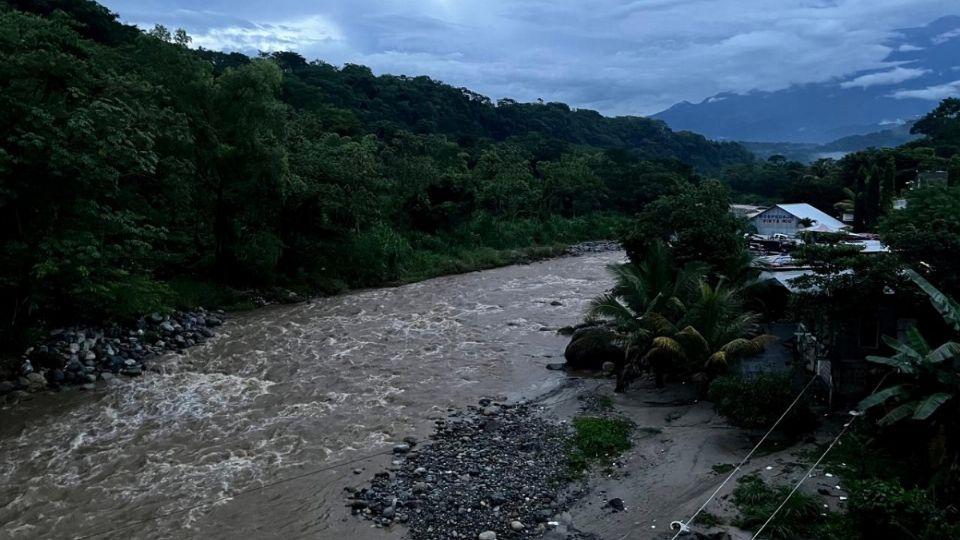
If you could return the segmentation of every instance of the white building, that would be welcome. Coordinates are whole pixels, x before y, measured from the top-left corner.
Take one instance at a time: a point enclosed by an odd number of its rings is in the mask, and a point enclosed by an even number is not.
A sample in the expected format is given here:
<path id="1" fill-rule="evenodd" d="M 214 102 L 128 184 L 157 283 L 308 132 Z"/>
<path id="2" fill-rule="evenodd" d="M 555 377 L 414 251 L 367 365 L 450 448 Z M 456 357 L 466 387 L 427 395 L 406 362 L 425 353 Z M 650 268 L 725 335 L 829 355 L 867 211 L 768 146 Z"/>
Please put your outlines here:
<path id="1" fill-rule="evenodd" d="M 847 229 L 847 225 L 812 206 L 805 203 L 795 204 L 778 204 L 754 216 L 750 220 L 760 235 L 769 236 L 780 234 L 792 237 L 805 229 L 811 228 L 821 232 L 841 232 Z"/>

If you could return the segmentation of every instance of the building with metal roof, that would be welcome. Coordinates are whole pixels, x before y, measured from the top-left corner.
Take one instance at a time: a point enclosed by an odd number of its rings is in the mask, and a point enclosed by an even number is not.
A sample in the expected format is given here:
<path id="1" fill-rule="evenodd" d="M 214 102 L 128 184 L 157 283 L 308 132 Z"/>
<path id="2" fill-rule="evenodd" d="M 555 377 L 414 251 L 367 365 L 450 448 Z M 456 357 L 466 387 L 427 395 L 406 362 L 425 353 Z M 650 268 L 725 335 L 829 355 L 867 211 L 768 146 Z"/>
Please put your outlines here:
<path id="1" fill-rule="evenodd" d="M 783 235 L 792 237 L 807 229 L 823 232 L 842 232 L 848 229 L 848 225 L 806 203 L 796 203 L 794 204 L 778 204 L 752 217 L 751 222 L 757 230 L 758 234 L 766 236 Z"/>

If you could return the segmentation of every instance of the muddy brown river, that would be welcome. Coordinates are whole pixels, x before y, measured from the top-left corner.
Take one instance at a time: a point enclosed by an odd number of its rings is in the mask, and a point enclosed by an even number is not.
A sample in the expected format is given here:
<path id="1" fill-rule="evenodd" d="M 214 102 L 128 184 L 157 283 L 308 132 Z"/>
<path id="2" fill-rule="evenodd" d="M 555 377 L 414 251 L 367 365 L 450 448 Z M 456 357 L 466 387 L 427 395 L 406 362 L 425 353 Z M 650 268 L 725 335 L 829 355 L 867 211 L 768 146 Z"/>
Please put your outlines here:
<path id="1" fill-rule="evenodd" d="M 343 486 L 358 484 L 389 463 L 389 455 L 337 467 L 341 462 L 381 452 L 407 435 L 426 436 L 434 419 L 445 416 L 448 408 L 470 404 L 485 396 L 513 399 L 533 397 L 558 386 L 566 375 L 544 369 L 547 363 L 561 362 L 565 340 L 552 330 L 579 320 L 588 300 L 611 284 L 603 266 L 623 258 L 620 252 L 559 259 L 441 278 L 400 287 L 363 291 L 298 305 L 269 307 L 233 317 L 218 337 L 181 355 L 172 355 L 157 362 L 164 372 L 116 382 L 91 393 L 72 391 L 39 397 L 0 411 L 0 538 L 347 538 L 352 540 L 400 538 L 404 529 L 374 530 L 367 521 L 351 518 L 344 505 Z"/>

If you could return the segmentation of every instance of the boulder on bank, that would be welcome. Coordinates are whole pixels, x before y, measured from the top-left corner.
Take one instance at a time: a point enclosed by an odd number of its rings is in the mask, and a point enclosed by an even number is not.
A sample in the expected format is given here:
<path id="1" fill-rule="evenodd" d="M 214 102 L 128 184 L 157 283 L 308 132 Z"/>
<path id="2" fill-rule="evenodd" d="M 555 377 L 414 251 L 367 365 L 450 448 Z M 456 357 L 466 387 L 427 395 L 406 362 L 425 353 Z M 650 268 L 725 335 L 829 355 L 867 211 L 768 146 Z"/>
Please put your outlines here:
<path id="1" fill-rule="evenodd" d="M 0 381 L 0 395 L 10 394 L 20 390 L 38 392 L 47 388 L 58 389 L 63 385 L 79 385 L 83 388 L 108 374 L 113 375 L 120 374 L 132 377 L 142 375 L 150 360 L 169 352 L 178 352 L 202 342 L 215 335 L 212 329 L 223 324 L 225 314 L 221 311 L 207 311 L 202 308 L 186 312 L 177 311 L 167 314 L 155 313 L 142 317 L 129 326 L 110 324 L 103 327 L 70 327 L 51 330 L 46 338 L 23 353 L 19 372 L 8 374 L 0 372 L 0 377 L 21 375 L 16 380 Z"/>
<path id="2" fill-rule="evenodd" d="M 570 342 L 566 348 L 564 354 L 568 367 L 572 369 L 585 370 L 601 370 L 605 362 L 611 362 L 617 365 L 623 364 L 624 352 L 621 346 L 617 343 L 618 337 L 616 333 L 607 328 L 595 326 L 578 329 L 573 335 Z"/>

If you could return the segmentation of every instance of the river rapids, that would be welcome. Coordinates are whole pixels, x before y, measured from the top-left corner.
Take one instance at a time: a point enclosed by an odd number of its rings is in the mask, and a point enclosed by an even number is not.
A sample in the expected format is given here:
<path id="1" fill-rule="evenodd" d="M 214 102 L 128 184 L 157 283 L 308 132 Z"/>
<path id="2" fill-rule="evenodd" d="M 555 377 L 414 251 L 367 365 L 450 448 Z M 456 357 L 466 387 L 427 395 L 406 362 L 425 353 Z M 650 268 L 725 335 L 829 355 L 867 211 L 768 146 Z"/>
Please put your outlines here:
<path id="1" fill-rule="evenodd" d="M 163 373 L 116 381 L 91 393 L 73 391 L 43 396 L 0 410 L 0 538 L 261 538 L 380 539 L 400 537 L 403 529 L 380 530 L 350 516 L 344 505 L 343 487 L 358 481 L 353 469 L 364 468 L 367 476 L 390 461 L 389 455 L 354 463 L 270 486 L 275 482 L 386 450 L 405 437 L 427 435 L 434 419 L 446 416 L 448 408 L 476 402 L 480 397 L 531 398 L 557 387 L 566 375 L 544 369 L 547 363 L 561 362 L 566 340 L 554 330 L 580 320 L 589 299 L 611 286 L 604 267 L 623 258 L 622 251 L 558 259 L 434 279 L 401 287 L 367 290 L 291 306 L 268 307 L 231 317 L 219 336 L 202 345 L 157 361 Z"/>

